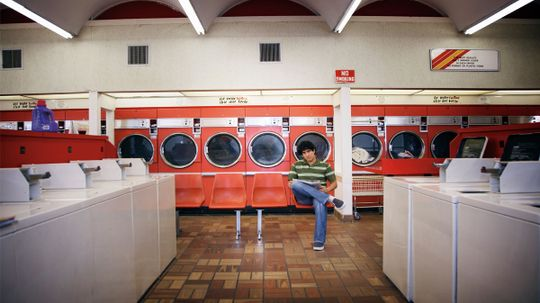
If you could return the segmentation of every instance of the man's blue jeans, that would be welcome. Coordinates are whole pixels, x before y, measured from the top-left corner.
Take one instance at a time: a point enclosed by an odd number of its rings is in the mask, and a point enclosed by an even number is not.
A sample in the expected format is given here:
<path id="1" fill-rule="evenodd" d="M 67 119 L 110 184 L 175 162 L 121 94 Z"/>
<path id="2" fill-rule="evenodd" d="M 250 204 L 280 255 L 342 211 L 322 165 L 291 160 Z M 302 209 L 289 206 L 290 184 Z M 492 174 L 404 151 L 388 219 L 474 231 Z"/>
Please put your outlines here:
<path id="1" fill-rule="evenodd" d="M 315 223 L 314 240 L 314 245 L 324 245 L 326 239 L 327 219 L 327 209 L 325 205 L 329 198 L 329 194 L 322 192 L 310 185 L 300 182 L 293 182 L 291 188 L 294 195 L 298 203 L 305 205 L 313 205 L 314 210 L 316 219 Z"/>

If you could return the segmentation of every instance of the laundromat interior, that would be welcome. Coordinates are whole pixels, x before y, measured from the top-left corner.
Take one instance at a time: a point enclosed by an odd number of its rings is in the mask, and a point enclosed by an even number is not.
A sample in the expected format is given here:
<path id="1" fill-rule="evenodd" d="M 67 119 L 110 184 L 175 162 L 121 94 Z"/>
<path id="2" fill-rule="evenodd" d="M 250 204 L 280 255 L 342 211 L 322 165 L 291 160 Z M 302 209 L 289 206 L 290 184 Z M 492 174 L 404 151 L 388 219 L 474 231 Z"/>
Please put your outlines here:
<path id="1" fill-rule="evenodd" d="M 164 0 L 148 1 L 102 0 L 0 0 L 0 260 L 0 302 L 387 302 L 540 302 L 540 38 L 540 0 L 335 0 Z M 290 178 L 311 181 L 310 173 L 296 173 L 296 169 L 318 169 L 314 163 L 329 165 L 322 188 L 336 184 L 317 208 L 292 193 Z M 315 145 L 313 164 L 298 146 L 307 140 Z M 320 243 L 320 229 L 325 230 L 325 240 Z"/>

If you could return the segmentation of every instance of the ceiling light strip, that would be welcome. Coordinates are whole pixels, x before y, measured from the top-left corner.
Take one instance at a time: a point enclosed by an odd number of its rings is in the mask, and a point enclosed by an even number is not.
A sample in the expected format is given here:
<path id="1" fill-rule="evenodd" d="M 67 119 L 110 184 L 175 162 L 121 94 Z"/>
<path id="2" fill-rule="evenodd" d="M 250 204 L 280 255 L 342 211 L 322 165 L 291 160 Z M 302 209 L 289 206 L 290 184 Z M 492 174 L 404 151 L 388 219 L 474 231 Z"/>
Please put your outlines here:
<path id="1" fill-rule="evenodd" d="M 190 4 L 190 0 L 179 0 L 180 4 L 198 35 L 203 35 L 205 34 L 205 30 L 191 3 Z"/>
<path id="2" fill-rule="evenodd" d="M 499 11 L 473 26 L 464 31 L 465 35 L 470 35 L 497 21 L 502 18 L 520 8 L 533 1 L 534 0 L 519 0 Z"/>
<path id="3" fill-rule="evenodd" d="M 61 28 L 31 11 L 14 1 L 10 0 L 0 0 L 0 4 L 1 3 L 7 6 L 21 14 L 27 17 L 43 26 L 61 36 L 66 39 L 70 39 L 73 38 L 73 35 Z"/>
<path id="4" fill-rule="evenodd" d="M 344 28 L 360 4 L 362 0 L 353 0 L 350 4 L 345 13 L 339 22 L 334 30 L 334 32 L 339 33 L 341 33 Z"/>

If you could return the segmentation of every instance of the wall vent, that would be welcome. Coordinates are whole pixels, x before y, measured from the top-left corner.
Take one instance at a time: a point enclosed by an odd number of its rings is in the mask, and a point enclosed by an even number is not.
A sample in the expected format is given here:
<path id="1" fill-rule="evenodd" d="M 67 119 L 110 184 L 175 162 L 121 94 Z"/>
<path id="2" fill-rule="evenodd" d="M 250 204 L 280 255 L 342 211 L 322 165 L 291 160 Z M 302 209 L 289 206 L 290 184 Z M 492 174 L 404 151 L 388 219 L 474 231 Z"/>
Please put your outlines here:
<path id="1" fill-rule="evenodd" d="M 147 44 L 142 46 L 128 46 L 128 64 L 131 65 L 135 65 L 148 64 L 148 48 Z"/>
<path id="2" fill-rule="evenodd" d="M 5 69 L 15 69 L 22 68 L 22 53 L 21 49 L 10 49 L 6 50 L 2 50 L 2 68 Z"/>
<path id="3" fill-rule="evenodd" d="M 280 62 L 280 43 L 260 43 L 260 62 Z"/>

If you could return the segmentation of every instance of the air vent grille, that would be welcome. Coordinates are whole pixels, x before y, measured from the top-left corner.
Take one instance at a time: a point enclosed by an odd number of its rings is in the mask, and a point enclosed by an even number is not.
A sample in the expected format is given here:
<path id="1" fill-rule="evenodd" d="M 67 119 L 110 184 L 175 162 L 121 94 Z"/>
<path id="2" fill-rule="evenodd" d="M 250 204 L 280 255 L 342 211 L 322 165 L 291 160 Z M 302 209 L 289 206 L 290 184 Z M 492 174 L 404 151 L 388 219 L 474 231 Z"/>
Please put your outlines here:
<path id="1" fill-rule="evenodd" d="M 280 62 L 280 43 L 260 43 L 260 62 Z"/>
<path id="2" fill-rule="evenodd" d="M 128 46 L 128 64 L 131 65 L 135 65 L 148 64 L 148 48 L 147 44 L 142 46 Z"/>
<path id="3" fill-rule="evenodd" d="M 22 53 L 21 49 L 12 49 L 10 50 L 2 50 L 2 69 L 22 68 Z"/>

